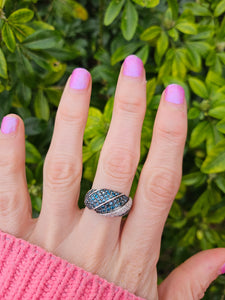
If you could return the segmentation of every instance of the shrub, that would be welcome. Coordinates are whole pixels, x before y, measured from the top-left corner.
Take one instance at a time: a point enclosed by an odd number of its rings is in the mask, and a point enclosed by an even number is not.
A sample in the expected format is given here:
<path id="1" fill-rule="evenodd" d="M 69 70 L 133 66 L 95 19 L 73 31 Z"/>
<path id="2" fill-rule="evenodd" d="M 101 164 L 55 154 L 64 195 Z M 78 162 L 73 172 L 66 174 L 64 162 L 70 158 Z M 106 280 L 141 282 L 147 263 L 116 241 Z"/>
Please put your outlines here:
<path id="1" fill-rule="evenodd" d="M 147 74 L 147 110 L 142 132 L 141 157 L 133 183 L 130 195 L 134 196 L 138 181 L 151 141 L 152 130 L 161 92 L 169 83 L 178 83 L 184 87 L 188 104 L 188 135 L 184 154 L 183 179 L 167 221 L 162 244 L 162 255 L 159 263 L 160 281 L 164 278 L 172 268 L 197 251 L 215 247 L 225 247 L 225 234 L 223 230 L 225 213 L 224 197 L 225 187 L 225 67 L 225 0 L 178 1 L 174 0 L 107 0 L 93 1 L 55 0 L 51 1 L 43 0 L 0 0 L 0 23 L 1 37 L 0 60 L 0 118 L 10 112 L 18 113 L 24 120 L 26 132 L 26 166 L 28 185 L 33 207 L 33 216 L 37 217 L 41 207 L 42 175 L 43 162 L 51 139 L 56 111 L 65 82 L 74 67 L 83 66 L 91 71 L 93 79 L 93 92 L 83 144 L 83 176 L 81 184 L 80 206 L 82 207 L 84 195 L 91 186 L 95 173 L 100 152 L 109 127 L 117 78 L 122 60 L 128 55 L 134 53 L 143 60 Z M 209 290 L 204 299 L 220 299 L 224 291 L 224 283 L 221 278 Z"/>

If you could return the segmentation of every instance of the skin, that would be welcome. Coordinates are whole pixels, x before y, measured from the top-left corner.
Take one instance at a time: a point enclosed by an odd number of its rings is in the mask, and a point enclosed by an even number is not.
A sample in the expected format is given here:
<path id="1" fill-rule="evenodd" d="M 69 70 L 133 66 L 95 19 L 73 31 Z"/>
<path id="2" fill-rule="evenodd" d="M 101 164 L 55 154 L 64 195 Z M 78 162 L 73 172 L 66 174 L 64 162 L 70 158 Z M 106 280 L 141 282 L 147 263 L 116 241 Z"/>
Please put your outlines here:
<path id="1" fill-rule="evenodd" d="M 198 253 L 173 271 L 160 286 L 157 286 L 157 263 L 159 256 L 162 231 L 171 206 L 181 181 L 183 152 L 187 133 L 187 111 L 186 102 L 179 104 L 167 102 L 163 92 L 155 121 L 152 141 L 147 158 L 141 173 L 132 208 L 126 220 L 122 225 L 120 217 L 112 218 L 101 216 L 86 208 L 80 211 L 77 203 L 79 198 L 82 169 L 82 151 L 83 135 L 87 119 L 91 92 L 91 79 L 87 88 L 80 90 L 71 89 L 69 77 L 57 113 L 53 137 L 44 163 L 43 197 L 41 213 L 38 219 L 32 219 L 32 211 L 30 197 L 28 192 L 25 171 L 25 138 L 23 121 L 16 115 L 10 115 L 19 119 L 16 132 L 8 134 L 0 133 L 0 229 L 39 246 L 86 270 L 94 273 L 128 290 L 136 295 L 149 300 L 180 299 L 186 300 L 201 299 L 210 283 L 221 273 L 221 269 L 225 262 L 225 249 L 213 249 Z M 142 126 L 146 110 L 146 84 L 145 71 L 137 78 L 123 75 L 123 65 L 118 80 L 111 124 L 102 150 L 92 188 L 107 188 L 129 194 L 140 156 L 140 143 Z"/>

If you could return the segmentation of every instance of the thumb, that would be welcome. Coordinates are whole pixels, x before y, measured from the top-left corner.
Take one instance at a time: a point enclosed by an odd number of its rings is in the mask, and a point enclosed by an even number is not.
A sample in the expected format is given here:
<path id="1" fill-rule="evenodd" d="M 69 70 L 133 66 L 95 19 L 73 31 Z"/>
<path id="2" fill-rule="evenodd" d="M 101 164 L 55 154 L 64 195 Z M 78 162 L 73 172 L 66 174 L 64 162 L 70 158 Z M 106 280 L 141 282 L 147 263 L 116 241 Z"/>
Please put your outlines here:
<path id="1" fill-rule="evenodd" d="M 204 251 L 197 254 L 192 257 L 186 261 L 174 270 L 160 285 L 158 289 L 159 295 L 159 299 L 162 300 L 171 299 L 176 300 L 180 299 L 185 300 L 197 300 L 202 299 L 206 290 L 212 282 L 220 275 L 225 273 L 225 248 L 218 248 Z"/>

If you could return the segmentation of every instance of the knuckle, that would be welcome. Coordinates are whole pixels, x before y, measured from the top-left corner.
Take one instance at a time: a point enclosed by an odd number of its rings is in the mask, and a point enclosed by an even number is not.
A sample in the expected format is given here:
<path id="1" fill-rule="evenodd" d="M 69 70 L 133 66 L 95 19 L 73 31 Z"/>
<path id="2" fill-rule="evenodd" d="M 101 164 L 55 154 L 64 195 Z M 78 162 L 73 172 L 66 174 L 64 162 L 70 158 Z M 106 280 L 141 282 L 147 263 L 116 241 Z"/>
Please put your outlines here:
<path id="1" fill-rule="evenodd" d="M 168 202 L 169 205 L 173 199 L 174 199 L 179 188 L 180 181 L 181 179 L 181 175 L 177 172 L 164 168 L 153 168 L 151 171 L 151 175 L 147 177 L 147 184 L 145 184 L 145 194 L 147 199 L 151 198 L 151 200 L 154 200 L 154 203 L 158 203 L 158 205 L 161 205 L 161 202 Z"/>
<path id="2" fill-rule="evenodd" d="M 157 131 L 160 138 L 161 138 L 170 144 L 174 145 L 180 145 L 184 140 L 184 132 L 182 128 L 183 127 L 176 126 L 175 128 L 171 128 L 167 126 L 158 126 Z"/>
<path id="3" fill-rule="evenodd" d="M 115 179 L 121 180 L 129 180 L 133 178 L 133 174 L 135 171 L 137 167 L 139 159 L 139 155 L 137 152 L 137 154 L 133 152 L 126 149 L 122 149 L 116 148 L 118 149 L 111 149 L 111 154 L 107 156 L 108 152 L 107 153 L 103 159 L 103 169 L 105 174 Z"/>
<path id="4" fill-rule="evenodd" d="M 5 174 L 4 175 L 17 173 L 22 167 L 23 166 L 24 168 L 25 160 L 19 159 L 17 154 L 16 156 L 16 149 L 12 149 L 7 152 L 7 153 L 0 161 L 0 170 L 1 174 Z"/>
<path id="5" fill-rule="evenodd" d="M 145 113 L 145 100 L 144 102 L 142 98 L 129 96 L 124 96 L 118 101 L 117 106 L 118 110 L 124 112 L 134 115 L 139 115 Z"/>
<path id="6" fill-rule="evenodd" d="M 70 110 L 66 108 L 61 108 L 58 112 L 58 114 L 57 118 L 61 121 L 68 123 L 79 128 L 83 128 L 84 124 L 84 120 L 83 115 L 85 114 L 78 112 L 80 111 L 75 112 Z"/>
<path id="7" fill-rule="evenodd" d="M 50 159 L 46 159 L 44 167 L 44 172 L 46 179 L 46 184 L 47 184 L 49 188 L 62 191 L 62 189 L 67 190 L 71 190 L 71 189 L 74 185 L 74 183 L 81 179 L 82 173 L 82 163 L 74 161 L 73 158 L 69 158 L 57 156 L 55 156 Z"/>
<path id="8" fill-rule="evenodd" d="M 1 191 L 0 200 L 0 216 L 2 217 L 6 217 L 10 215 L 12 215 L 12 213 L 16 213 L 16 212 L 18 208 L 18 203 L 15 198 L 15 195 L 10 194 L 8 191 L 4 192 Z"/>

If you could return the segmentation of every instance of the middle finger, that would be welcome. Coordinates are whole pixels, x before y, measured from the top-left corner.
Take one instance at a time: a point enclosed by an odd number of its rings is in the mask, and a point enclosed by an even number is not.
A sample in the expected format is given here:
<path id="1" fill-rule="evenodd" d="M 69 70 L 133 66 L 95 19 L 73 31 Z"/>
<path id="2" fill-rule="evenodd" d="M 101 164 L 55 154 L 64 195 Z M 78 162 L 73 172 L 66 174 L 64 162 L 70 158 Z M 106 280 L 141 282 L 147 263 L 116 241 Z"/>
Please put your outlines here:
<path id="1" fill-rule="evenodd" d="M 104 188 L 109 189 L 129 195 L 135 173 L 139 162 L 140 154 L 140 146 L 142 126 L 146 109 L 146 84 L 145 73 L 142 61 L 137 57 L 133 55 L 127 57 L 121 69 L 116 91 L 112 118 L 109 130 L 101 152 L 97 169 L 92 189 L 100 189 Z M 92 237 L 97 235 L 106 246 L 113 247 L 118 240 L 119 230 L 121 221 L 121 217 L 105 217 L 95 212 L 85 208 L 81 221 L 81 228 L 89 228 L 87 233 Z M 106 239 L 110 240 L 106 244 Z M 88 241 L 87 234 L 85 239 Z"/>

